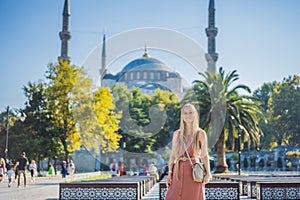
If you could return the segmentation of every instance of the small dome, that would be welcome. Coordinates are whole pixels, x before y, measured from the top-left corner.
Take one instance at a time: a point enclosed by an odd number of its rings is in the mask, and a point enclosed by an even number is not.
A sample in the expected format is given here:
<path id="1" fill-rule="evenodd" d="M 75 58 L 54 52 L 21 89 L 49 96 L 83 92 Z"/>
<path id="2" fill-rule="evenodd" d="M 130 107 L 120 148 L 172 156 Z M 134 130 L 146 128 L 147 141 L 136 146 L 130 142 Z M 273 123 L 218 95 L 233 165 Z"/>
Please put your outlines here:
<path id="1" fill-rule="evenodd" d="M 105 74 L 103 77 L 103 79 L 116 79 L 116 77 L 114 75 L 110 74 Z"/>
<path id="2" fill-rule="evenodd" d="M 144 89 L 150 90 L 154 90 L 158 89 L 158 88 L 162 90 L 166 90 L 171 92 L 171 90 L 167 87 L 157 83 L 146 83 L 146 84 L 139 86 L 139 88 Z"/>

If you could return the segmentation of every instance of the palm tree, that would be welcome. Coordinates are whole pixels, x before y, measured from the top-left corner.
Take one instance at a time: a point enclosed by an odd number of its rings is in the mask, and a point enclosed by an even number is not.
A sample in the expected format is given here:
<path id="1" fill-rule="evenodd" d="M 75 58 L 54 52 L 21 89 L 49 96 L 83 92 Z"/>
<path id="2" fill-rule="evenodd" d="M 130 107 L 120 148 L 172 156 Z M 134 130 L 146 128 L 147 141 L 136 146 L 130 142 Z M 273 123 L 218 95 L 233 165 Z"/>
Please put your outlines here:
<path id="1" fill-rule="evenodd" d="M 228 168 L 226 161 L 225 152 L 226 148 L 225 141 L 231 142 L 230 143 L 233 148 L 239 136 L 238 129 L 240 130 L 240 141 L 242 144 L 247 141 L 249 145 L 253 143 L 257 145 L 259 142 L 259 138 L 262 133 L 261 129 L 258 125 L 259 118 L 263 116 L 260 110 L 260 103 L 258 99 L 246 94 L 242 95 L 237 92 L 240 90 L 249 94 L 252 92 L 248 86 L 240 84 L 232 87 L 230 85 L 239 79 L 236 69 L 225 76 L 225 72 L 221 66 L 218 73 L 213 72 L 199 73 L 205 80 L 196 80 L 193 87 L 185 97 L 183 101 L 191 101 L 191 97 L 193 103 L 199 106 L 200 112 L 200 124 L 207 131 L 209 147 L 213 147 L 217 148 L 218 162 L 215 173 L 227 172 Z"/>

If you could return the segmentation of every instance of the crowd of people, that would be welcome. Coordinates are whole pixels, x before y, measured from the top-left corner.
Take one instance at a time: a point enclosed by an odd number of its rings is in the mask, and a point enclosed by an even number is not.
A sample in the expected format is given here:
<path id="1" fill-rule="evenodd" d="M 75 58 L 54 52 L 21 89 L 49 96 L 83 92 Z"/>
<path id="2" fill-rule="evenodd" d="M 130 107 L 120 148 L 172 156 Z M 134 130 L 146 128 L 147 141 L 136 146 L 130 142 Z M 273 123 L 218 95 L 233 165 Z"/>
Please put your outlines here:
<path id="1" fill-rule="evenodd" d="M 19 158 L 13 162 L 9 160 L 6 161 L 4 158 L 0 158 L 0 182 L 4 181 L 7 176 L 8 183 L 8 187 L 12 187 L 11 186 L 13 182 L 17 182 L 17 187 L 20 188 L 21 186 L 21 179 L 23 179 L 23 183 L 24 187 L 26 187 L 28 182 L 27 179 L 27 173 L 29 170 L 30 174 L 30 181 L 35 183 L 35 179 L 38 175 L 38 167 L 35 160 L 33 159 L 32 159 L 29 164 L 29 160 L 26 156 L 26 152 L 22 152 Z M 74 163 L 71 159 L 68 165 L 66 161 L 62 161 L 61 168 L 61 172 L 62 178 L 64 178 L 68 175 L 73 175 L 75 172 L 75 165 Z M 58 174 L 57 173 L 56 167 L 53 166 L 52 163 L 49 163 L 47 176 L 51 177 Z"/>
<path id="2" fill-rule="evenodd" d="M 132 169 L 128 169 L 124 162 L 117 162 L 117 160 L 116 159 L 112 159 L 112 161 L 109 166 L 111 175 L 112 177 L 128 175 L 145 176 L 149 175 L 151 176 L 155 176 L 157 180 L 158 181 L 162 180 L 165 175 L 168 175 L 169 168 L 168 163 L 167 164 L 159 153 L 156 160 L 151 162 L 148 167 L 148 165 L 144 162 L 140 165 L 142 166 L 135 167 Z M 132 172 L 131 173 L 133 174 L 126 174 L 128 173 Z"/>

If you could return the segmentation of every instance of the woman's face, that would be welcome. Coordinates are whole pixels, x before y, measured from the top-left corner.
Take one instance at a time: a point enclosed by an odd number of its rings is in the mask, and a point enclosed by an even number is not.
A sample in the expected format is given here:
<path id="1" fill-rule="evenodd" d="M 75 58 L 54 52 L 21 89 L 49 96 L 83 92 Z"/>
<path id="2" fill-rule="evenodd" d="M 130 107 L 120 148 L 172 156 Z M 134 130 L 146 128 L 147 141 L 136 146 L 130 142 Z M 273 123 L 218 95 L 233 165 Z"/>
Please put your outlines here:
<path id="1" fill-rule="evenodd" d="M 187 123 L 192 123 L 194 119 L 195 115 L 194 111 L 191 107 L 187 106 L 189 107 L 185 107 L 183 110 L 183 121 Z"/>

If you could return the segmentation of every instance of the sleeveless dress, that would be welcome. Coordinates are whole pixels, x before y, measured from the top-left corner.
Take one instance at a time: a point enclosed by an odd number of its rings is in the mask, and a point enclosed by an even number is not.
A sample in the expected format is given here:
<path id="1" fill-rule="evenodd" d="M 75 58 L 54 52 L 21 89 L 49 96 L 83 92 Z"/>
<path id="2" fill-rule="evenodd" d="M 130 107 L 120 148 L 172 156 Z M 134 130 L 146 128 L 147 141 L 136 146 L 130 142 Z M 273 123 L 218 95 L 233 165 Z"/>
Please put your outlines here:
<path id="1" fill-rule="evenodd" d="M 188 159 L 185 161 L 181 161 L 183 160 L 178 161 L 174 164 L 172 176 L 172 182 L 166 194 L 165 200 L 204 200 L 205 198 L 205 188 L 204 184 L 197 182 L 194 181 L 192 175 L 192 169 L 190 161 Z M 193 149 L 191 144 L 187 149 L 189 153 L 190 156 L 193 157 Z M 177 180 L 176 174 L 176 170 L 175 170 L 178 166 L 178 178 Z M 188 158 L 188 157 L 185 152 L 183 156 L 184 157 Z M 196 161 L 192 159 L 193 164 Z"/>

